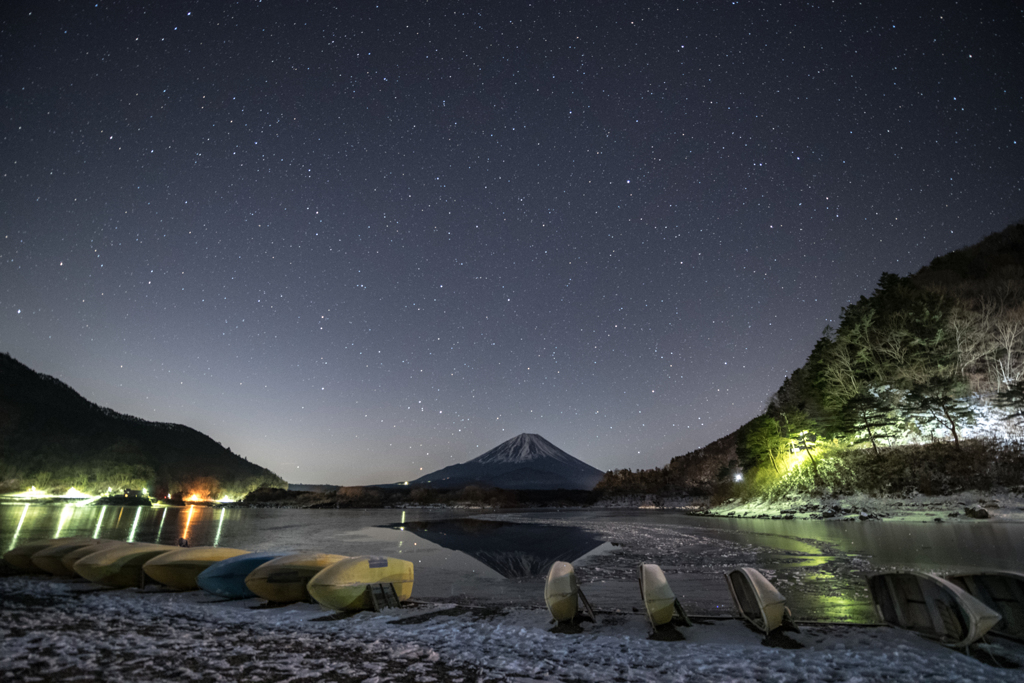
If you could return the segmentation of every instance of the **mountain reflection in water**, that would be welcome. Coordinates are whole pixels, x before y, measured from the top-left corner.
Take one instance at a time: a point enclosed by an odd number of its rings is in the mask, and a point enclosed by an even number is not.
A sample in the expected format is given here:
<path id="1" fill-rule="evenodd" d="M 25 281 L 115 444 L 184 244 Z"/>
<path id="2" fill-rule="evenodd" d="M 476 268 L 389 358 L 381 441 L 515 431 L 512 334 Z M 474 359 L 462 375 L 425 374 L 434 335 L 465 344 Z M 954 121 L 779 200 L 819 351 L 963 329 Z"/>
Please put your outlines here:
<path id="1" fill-rule="evenodd" d="M 592 533 L 575 527 L 506 522 L 463 518 L 388 525 L 388 528 L 405 530 L 440 546 L 467 554 L 508 578 L 526 578 L 544 576 L 554 561 L 572 562 L 604 543 Z"/>

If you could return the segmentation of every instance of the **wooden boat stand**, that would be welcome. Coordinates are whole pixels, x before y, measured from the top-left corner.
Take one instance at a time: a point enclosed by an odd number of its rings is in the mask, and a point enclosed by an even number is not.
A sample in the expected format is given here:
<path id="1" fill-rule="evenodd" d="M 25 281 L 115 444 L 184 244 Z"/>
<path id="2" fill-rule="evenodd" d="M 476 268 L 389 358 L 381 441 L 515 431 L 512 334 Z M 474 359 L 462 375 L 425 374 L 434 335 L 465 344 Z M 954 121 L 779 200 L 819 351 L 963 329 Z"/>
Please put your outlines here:
<path id="1" fill-rule="evenodd" d="M 380 584 L 369 584 L 366 589 L 373 611 L 380 612 L 383 608 L 388 607 L 396 608 L 401 606 L 396 592 L 392 583 Z"/>
<path id="2" fill-rule="evenodd" d="M 589 601 L 584 594 L 582 590 L 577 587 L 577 591 L 579 602 L 583 609 L 584 617 L 577 617 L 578 620 L 588 620 L 593 623 L 596 623 L 596 619 L 594 611 Z"/>

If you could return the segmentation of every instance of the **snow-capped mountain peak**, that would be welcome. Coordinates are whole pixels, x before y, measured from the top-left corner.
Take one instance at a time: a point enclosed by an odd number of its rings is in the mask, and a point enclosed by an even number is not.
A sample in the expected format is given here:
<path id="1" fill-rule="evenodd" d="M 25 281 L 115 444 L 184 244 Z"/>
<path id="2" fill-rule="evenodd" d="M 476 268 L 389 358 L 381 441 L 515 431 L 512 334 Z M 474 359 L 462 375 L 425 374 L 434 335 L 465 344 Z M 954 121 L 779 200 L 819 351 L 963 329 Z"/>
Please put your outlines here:
<path id="1" fill-rule="evenodd" d="M 465 463 L 448 466 L 412 481 L 411 485 L 427 485 L 436 487 L 459 488 L 473 484 L 509 489 L 563 489 L 592 490 L 603 476 L 603 472 L 570 455 L 539 435 L 524 433 L 506 441 L 476 458 Z"/>
<path id="2" fill-rule="evenodd" d="M 567 453 L 537 434 L 529 434 L 523 433 L 501 444 L 471 461 L 482 464 L 511 463 L 524 463 L 547 458 L 561 462 L 571 462 L 576 459 Z"/>

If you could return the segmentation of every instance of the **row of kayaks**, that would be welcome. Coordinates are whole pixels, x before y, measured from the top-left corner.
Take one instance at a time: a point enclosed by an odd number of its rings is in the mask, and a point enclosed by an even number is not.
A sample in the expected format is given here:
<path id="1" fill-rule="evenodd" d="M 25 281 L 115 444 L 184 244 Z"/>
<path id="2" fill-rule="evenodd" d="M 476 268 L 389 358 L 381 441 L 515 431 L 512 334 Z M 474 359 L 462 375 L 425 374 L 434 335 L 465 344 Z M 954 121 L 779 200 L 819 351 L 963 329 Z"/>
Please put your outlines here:
<path id="1" fill-rule="evenodd" d="M 989 632 L 1018 640 L 1024 639 L 1024 573 L 1004 571 L 953 575 L 945 578 L 927 573 L 907 571 L 876 574 L 868 577 L 868 587 L 878 616 L 884 623 L 914 631 L 954 648 L 966 647 Z M 725 578 L 736 609 L 753 627 L 767 635 L 778 629 L 798 631 L 785 597 L 762 573 L 751 567 L 741 567 L 726 572 Z M 690 626 L 691 622 L 658 565 L 644 563 L 637 568 L 640 591 L 650 624 L 656 630 L 680 625 Z M 593 609 L 578 586 L 572 564 L 556 561 L 549 571 L 545 586 L 545 602 L 555 621 L 568 622 L 588 616 L 593 619 Z"/>
<path id="2" fill-rule="evenodd" d="M 20 572 L 43 573 L 63 577 L 81 577 L 99 585 L 115 588 L 142 587 L 152 582 L 177 590 L 202 589 L 214 595 L 229 599 L 260 597 L 272 603 L 288 603 L 314 600 L 327 608 L 348 611 L 378 608 L 382 605 L 395 605 L 411 598 L 414 570 L 411 562 L 394 558 L 369 556 L 352 557 L 321 553 L 273 554 L 219 547 L 177 547 L 157 544 L 75 538 L 62 538 L 26 543 L 11 550 L 2 557 L 9 566 Z"/>
<path id="3" fill-rule="evenodd" d="M 2 556 L 6 564 L 17 571 L 67 577 L 81 577 L 99 585 L 116 588 L 143 587 L 152 582 L 177 590 L 201 589 L 228 600 L 255 597 L 279 604 L 314 601 L 334 610 L 353 611 L 397 605 L 411 598 L 414 572 L 412 562 L 388 557 L 364 556 L 353 557 L 322 553 L 271 554 L 219 547 L 180 548 L 176 546 L 71 537 L 34 541 L 18 546 Z M 952 647 L 965 647 L 990 632 L 1016 639 L 1024 639 L 1024 573 L 1004 571 L 940 576 L 911 571 L 874 574 L 868 578 L 868 586 L 877 614 L 883 622 L 923 634 Z M 778 629 L 798 630 L 783 596 L 762 573 L 749 566 L 726 571 L 725 578 L 736 609 L 756 630 L 769 634 Z M 647 617 L 655 630 L 692 624 L 658 564 L 643 563 L 638 568 L 638 582 Z M 572 622 L 595 613 L 579 586 L 572 564 L 554 561 L 545 581 L 544 599 L 551 614 L 557 622 Z"/>

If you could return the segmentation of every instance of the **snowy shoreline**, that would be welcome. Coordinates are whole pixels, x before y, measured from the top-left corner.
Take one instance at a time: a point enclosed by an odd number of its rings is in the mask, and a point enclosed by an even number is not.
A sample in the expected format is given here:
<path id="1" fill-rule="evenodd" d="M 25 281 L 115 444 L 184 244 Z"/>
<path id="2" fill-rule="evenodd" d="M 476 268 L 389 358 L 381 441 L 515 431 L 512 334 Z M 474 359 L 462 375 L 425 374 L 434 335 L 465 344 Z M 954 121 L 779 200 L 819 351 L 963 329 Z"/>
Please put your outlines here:
<path id="1" fill-rule="evenodd" d="M 712 507 L 707 498 L 695 497 L 661 498 L 654 496 L 625 497 L 592 506 L 596 508 L 643 509 L 648 510 L 675 510 L 698 516 L 776 519 L 799 519 L 845 521 L 887 520 L 909 522 L 937 522 L 973 523 L 983 520 L 998 522 L 1024 523 L 1024 493 L 1010 490 L 968 491 L 946 495 L 875 496 L 864 494 L 840 496 L 789 496 L 786 500 L 770 502 L 760 499 L 746 501 L 734 499 Z"/>
<path id="2" fill-rule="evenodd" d="M 600 613 L 595 624 L 583 624 L 581 634 L 553 633 L 551 619 L 544 608 L 480 609 L 452 604 L 422 604 L 377 613 L 365 612 L 340 617 L 309 603 L 261 610 L 259 600 L 222 601 L 202 592 L 179 593 L 155 589 L 101 590 L 85 582 L 28 576 L 0 577 L 0 602 L 5 617 L 0 625 L 0 680 L 35 681 L 342 681 L 411 681 L 430 683 L 437 681 L 800 681 L 1020 681 L 1021 670 L 1000 668 L 909 633 L 887 627 L 804 625 L 801 631 L 769 645 L 737 619 L 701 620 L 692 628 L 680 629 L 686 640 L 671 642 L 648 639 L 649 629 L 641 615 L 625 612 Z M 1005 664 L 1024 661 L 1024 646 L 995 638 L 992 647 Z"/>

